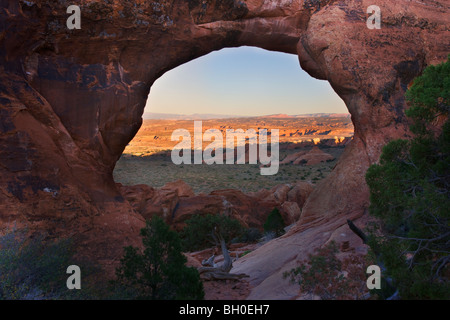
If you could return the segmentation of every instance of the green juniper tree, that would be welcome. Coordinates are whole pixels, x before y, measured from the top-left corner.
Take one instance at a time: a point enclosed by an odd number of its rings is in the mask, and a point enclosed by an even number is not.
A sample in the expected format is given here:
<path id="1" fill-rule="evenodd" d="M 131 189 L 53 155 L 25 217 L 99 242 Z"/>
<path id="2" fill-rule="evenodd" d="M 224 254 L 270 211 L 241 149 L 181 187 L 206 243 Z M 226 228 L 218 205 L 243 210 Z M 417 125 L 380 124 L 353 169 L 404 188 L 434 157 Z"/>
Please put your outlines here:
<path id="1" fill-rule="evenodd" d="M 281 236 L 284 232 L 285 223 L 278 209 L 279 208 L 274 208 L 270 213 L 267 218 L 266 222 L 264 224 L 264 231 L 267 233 L 272 232 L 274 233 L 276 237 Z"/>
<path id="2" fill-rule="evenodd" d="M 386 267 L 385 276 L 392 278 L 394 285 L 397 289 L 400 297 L 406 299 L 450 299 L 449 277 L 450 245 L 450 204 L 449 193 L 450 173 L 449 169 L 450 153 L 450 125 L 449 121 L 450 91 L 450 60 L 444 63 L 426 68 L 422 76 L 418 77 L 407 92 L 406 98 L 410 105 L 406 113 L 412 120 L 411 131 L 415 136 L 410 140 L 394 140 L 384 147 L 379 163 L 371 166 L 365 176 L 370 189 L 370 213 L 378 218 L 377 229 L 373 234 L 369 243 Z"/>
<path id="3" fill-rule="evenodd" d="M 194 268 L 185 266 L 187 259 L 181 252 L 182 248 L 181 241 L 177 233 L 169 228 L 161 218 L 155 216 L 147 223 L 146 227 L 141 230 L 141 234 L 144 248 L 142 250 L 130 246 L 125 248 L 125 252 L 124 256 L 121 260 L 121 265 L 116 271 L 117 279 L 116 284 L 128 298 L 137 299 L 167 300 L 180 299 L 204 299 L 203 285 L 200 279 L 198 271 Z"/>
<path id="4" fill-rule="evenodd" d="M 249 276 L 245 274 L 236 274 L 230 273 L 233 265 L 233 260 L 227 248 L 227 243 L 239 239 L 244 235 L 244 229 L 238 221 L 222 214 L 214 215 L 203 215 L 205 216 L 198 215 L 194 216 L 186 222 L 187 224 L 183 231 L 183 237 L 186 250 L 204 249 L 209 245 L 213 244 L 213 252 L 211 257 L 202 261 L 202 267 L 198 268 L 201 278 L 207 280 L 236 280 Z M 223 262 L 218 264 L 214 262 L 217 253 L 216 248 L 219 246 L 223 256 Z"/>
<path id="5" fill-rule="evenodd" d="M 186 225 L 182 232 L 182 237 L 185 250 L 199 250 L 204 249 L 212 245 L 217 246 L 220 244 L 215 234 L 218 233 L 224 238 L 225 243 L 229 243 L 234 238 L 242 236 L 244 232 L 244 229 L 241 224 L 237 220 L 221 214 L 214 215 L 210 214 L 206 215 L 194 215 L 193 217 L 186 221 Z"/>

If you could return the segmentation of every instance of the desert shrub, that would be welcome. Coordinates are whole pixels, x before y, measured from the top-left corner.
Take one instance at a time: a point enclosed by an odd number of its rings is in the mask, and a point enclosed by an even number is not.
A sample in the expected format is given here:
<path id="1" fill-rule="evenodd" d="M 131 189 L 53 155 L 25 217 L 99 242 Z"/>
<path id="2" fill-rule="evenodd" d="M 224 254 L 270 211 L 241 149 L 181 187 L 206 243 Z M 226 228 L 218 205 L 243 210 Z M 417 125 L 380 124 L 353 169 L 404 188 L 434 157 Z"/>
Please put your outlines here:
<path id="1" fill-rule="evenodd" d="M 370 214 L 378 218 L 376 229 L 372 234 L 370 244 L 386 268 L 385 275 L 391 278 L 401 298 L 408 299 L 450 299 L 449 275 L 450 229 L 450 196 L 449 192 L 450 174 L 449 166 L 450 158 L 450 127 L 449 118 L 450 84 L 450 59 L 446 63 L 428 67 L 421 76 L 416 79 L 405 95 L 411 106 L 406 112 L 413 122 L 410 127 L 415 136 L 410 140 L 394 140 L 384 147 L 378 164 L 372 165 L 367 172 L 366 180 L 370 190 Z M 437 125 L 437 121 L 445 122 L 442 126 Z"/>
<path id="2" fill-rule="evenodd" d="M 66 268 L 70 265 L 66 247 L 67 243 L 62 242 L 57 245 L 53 244 L 46 246 L 42 245 L 40 237 L 28 240 L 25 231 L 12 230 L 0 238 L 0 298 L 9 300 L 20 299 L 36 299 L 59 298 L 59 293 L 55 290 L 57 279 L 63 285 L 65 285 L 65 279 L 56 275 L 65 275 Z"/>
<path id="3" fill-rule="evenodd" d="M 181 235 L 183 242 L 183 246 L 186 251 L 194 251 L 204 249 L 209 247 L 212 245 L 217 246 L 219 244 L 216 238 L 215 240 L 214 230 L 217 229 L 218 233 L 222 235 L 226 243 L 230 243 L 232 239 L 239 237 L 243 234 L 244 230 L 242 226 L 237 220 L 221 214 L 215 215 L 207 214 L 209 215 L 196 215 L 186 221 L 186 227 L 182 230 Z"/>
<path id="4" fill-rule="evenodd" d="M 247 250 L 243 252 L 241 256 L 242 257 L 250 253 L 251 252 L 253 252 L 251 250 Z"/>
<path id="5" fill-rule="evenodd" d="M 261 239 L 263 235 L 261 231 L 259 229 L 255 228 L 249 228 L 247 229 L 246 229 L 241 237 L 239 237 L 239 242 L 249 243 L 253 243 L 257 242 Z"/>
<path id="6" fill-rule="evenodd" d="M 271 232 L 275 233 L 276 238 L 277 237 L 283 234 L 284 232 L 285 223 L 278 209 L 279 208 L 274 208 L 269 214 L 263 227 L 265 232 L 267 233 L 271 233 Z"/>
<path id="7" fill-rule="evenodd" d="M 272 240 L 278 237 L 275 232 L 271 231 L 267 232 L 265 232 L 264 235 L 261 240 L 263 240 L 260 242 L 264 243 Z"/>
<path id="8" fill-rule="evenodd" d="M 68 290 L 66 284 L 67 279 L 70 275 L 66 273 L 67 267 L 74 264 L 83 269 L 83 279 L 90 279 L 93 274 L 100 271 L 93 265 L 73 258 L 74 252 L 73 240 L 68 239 L 49 241 L 44 234 L 39 234 L 32 237 L 27 237 L 27 230 L 14 230 L 6 231 L 0 238 L 0 300 L 11 300 L 19 299 L 24 300 L 57 299 L 87 299 L 96 297 L 97 292 L 88 286 L 89 281 L 83 281 L 83 290 Z"/>
<path id="9" fill-rule="evenodd" d="M 301 293 L 309 295 L 310 298 L 317 296 L 324 300 L 337 299 L 358 299 L 362 297 L 365 291 L 366 283 L 365 285 L 364 260 L 359 256 L 351 256 L 342 262 L 337 258 L 338 248 L 335 242 L 332 241 L 326 246 L 317 250 L 314 254 L 310 254 L 308 259 L 299 266 L 283 274 L 283 278 L 289 278 L 291 282 L 299 284 Z"/>
<path id="10" fill-rule="evenodd" d="M 119 298 L 138 299 L 164 300 L 183 299 L 203 299 L 204 295 L 203 286 L 198 272 L 195 268 L 186 266 L 187 258 L 181 253 L 182 245 L 178 234 L 170 229 L 161 218 L 154 216 L 141 231 L 143 250 L 130 246 L 125 248 L 125 253 L 121 261 L 121 265 L 116 269 L 117 280 L 113 283 L 116 287 L 116 291 L 123 295 Z"/>

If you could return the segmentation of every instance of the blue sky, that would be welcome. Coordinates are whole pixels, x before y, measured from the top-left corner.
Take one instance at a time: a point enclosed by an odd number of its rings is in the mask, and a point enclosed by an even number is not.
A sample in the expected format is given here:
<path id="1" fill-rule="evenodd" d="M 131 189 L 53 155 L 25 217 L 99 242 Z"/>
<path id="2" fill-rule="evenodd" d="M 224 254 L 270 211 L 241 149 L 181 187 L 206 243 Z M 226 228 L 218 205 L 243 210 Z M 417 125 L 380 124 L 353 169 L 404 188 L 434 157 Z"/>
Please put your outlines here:
<path id="1" fill-rule="evenodd" d="M 223 49 L 191 61 L 166 73 L 154 83 L 151 89 L 145 112 L 184 114 L 200 113 L 251 116 L 256 116 L 283 113 L 287 114 L 320 113 L 348 113 L 344 103 L 333 90 L 327 81 L 318 80 L 313 78 L 300 68 L 297 56 L 250 47 Z"/>

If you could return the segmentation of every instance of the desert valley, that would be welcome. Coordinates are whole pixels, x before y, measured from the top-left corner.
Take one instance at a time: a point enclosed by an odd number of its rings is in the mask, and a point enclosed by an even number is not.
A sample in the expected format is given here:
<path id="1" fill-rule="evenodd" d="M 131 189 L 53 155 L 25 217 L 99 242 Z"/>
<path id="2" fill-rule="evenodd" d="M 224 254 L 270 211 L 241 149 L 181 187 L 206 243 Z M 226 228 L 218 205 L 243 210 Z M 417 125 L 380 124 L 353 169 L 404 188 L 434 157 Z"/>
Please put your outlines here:
<path id="1" fill-rule="evenodd" d="M 182 231 L 187 221 L 194 216 L 224 214 L 237 220 L 245 228 L 259 231 L 260 238 L 249 242 L 235 243 L 229 248 L 231 256 L 238 257 L 253 250 L 269 240 L 264 238 L 263 226 L 272 210 L 278 208 L 287 231 L 300 217 L 302 208 L 313 189 L 332 171 L 353 135 L 353 127 L 349 114 L 314 114 L 301 116 L 274 115 L 262 117 L 248 117 L 217 119 L 202 119 L 203 131 L 216 127 L 222 132 L 228 129 L 268 129 L 279 129 L 280 167 L 276 175 L 261 175 L 259 169 L 260 165 L 247 163 L 231 165 L 223 164 L 174 164 L 171 159 L 171 151 L 178 141 L 171 141 L 172 132 L 180 128 L 188 129 L 193 137 L 194 118 L 189 120 L 183 119 L 174 120 L 154 119 L 144 120 L 143 126 L 126 148 L 114 171 L 114 178 L 118 185 L 123 196 L 132 204 L 134 209 L 147 219 L 155 215 L 160 216 L 175 230 Z M 250 293 L 250 284 L 244 279 L 237 282 L 219 281 L 204 281 L 206 299 L 243 299 Z M 196 252 L 186 252 L 190 265 L 200 267 L 202 261 L 211 255 L 211 248 Z M 216 259 L 217 264 L 223 261 L 223 256 L 219 255 Z"/>
<path id="2" fill-rule="evenodd" d="M 242 191 L 257 191 L 264 188 L 269 188 L 282 183 L 294 183 L 298 180 L 308 181 L 315 184 L 325 177 L 332 169 L 338 160 L 346 145 L 350 142 L 353 135 L 353 127 L 349 114 L 325 114 L 290 116 L 280 114 L 262 117 L 249 117 L 203 120 L 203 131 L 210 129 L 219 129 L 222 133 L 229 129 L 237 130 L 260 129 L 279 129 L 280 168 L 277 174 L 269 176 L 261 176 L 259 172 L 259 166 L 249 164 L 248 160 L 243 164 L 230 166 L 214 164 L 210 165 L 174 165 L 171 160 L 171 151 L 178 141 L 172 141 L 171 136 L 174 131 L 181 128 L 189 130 L 193 137 L 194 120 L 155 120 L 151 119 L 146 120 L 134 139 L 128 144 L 116 166 L 114 173 L 115 181 L 126 185 L 147 184 L 158 188 L 169 182 L 181 179 L 191 186 L 195 192 L 209 192 L 220 189 L 238 189 Z M 204 142 L 203 149 L 208 144 Z"/>

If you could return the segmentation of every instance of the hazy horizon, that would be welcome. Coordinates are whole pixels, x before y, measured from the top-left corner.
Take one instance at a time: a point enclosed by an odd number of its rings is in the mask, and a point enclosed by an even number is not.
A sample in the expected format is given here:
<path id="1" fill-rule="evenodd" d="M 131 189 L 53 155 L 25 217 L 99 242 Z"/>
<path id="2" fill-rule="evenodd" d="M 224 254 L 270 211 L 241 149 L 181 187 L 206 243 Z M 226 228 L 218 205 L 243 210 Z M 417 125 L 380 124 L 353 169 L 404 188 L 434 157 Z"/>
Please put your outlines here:
<path id="1" fill-rule="evenodd" d="M 220 117 L 227 118 L 241 118 L 268 117 L 275 117 L 273 118 L 284 116 L 291 118 L 302 117 L 321 117 L 333 115 L 335 116 L 350 117 L 350 113 L 347 112 L 343 113 L 335 113 L 337 112 L 329 113 L 313 113 L 291 114 L 270 114 L 255 116 L 248 116 L 224 114 L 198 113 L 182 114 L 172 113 L 146 112 L 143 113 L 143 119 L 148 120 L 170 120 L 175 118 L 179 119 L 183 119 L 191 117 L 197 117 L 205 120 L 212 119 L 220 119 Z"/>
<path id="2" fill-rule="evenodd" d="M 296 55 L 274 52 L 252 47 L 240 47 L 223 49 L 198 58 L 169 71 L 157 80 L 152 86 L 144 113 L 187 114 L 218 114 L 244 116 L 261 116 L 281 113 L 291 115 L 318 113 L 349 113 L 344 103 L 334 91 L 328 82 L 315 79 L 302 70 Z"/>

